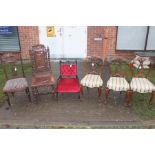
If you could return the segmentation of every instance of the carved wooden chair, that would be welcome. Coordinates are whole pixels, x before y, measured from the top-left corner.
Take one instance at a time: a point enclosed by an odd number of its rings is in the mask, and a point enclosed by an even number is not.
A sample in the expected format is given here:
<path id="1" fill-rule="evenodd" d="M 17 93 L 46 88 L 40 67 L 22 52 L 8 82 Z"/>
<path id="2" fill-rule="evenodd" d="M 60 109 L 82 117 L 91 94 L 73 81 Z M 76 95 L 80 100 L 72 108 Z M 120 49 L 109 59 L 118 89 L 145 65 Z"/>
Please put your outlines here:
<path id="1" fill-rule="evenodd" d="M 122 68 L 125 66 L 129 67 L 128 66 L 127 60 L 122 58 L 112 58 L 109 63 L 108 65 L 110 74 L 110 77 L 108 81 L 107 80 L 106 93 L 106 99 L 107 99 L 111 90 L 114 91 L 118 92 L 122 93 L 120 92 L 125 92 L 125 99 L 126 103 L 129 103 L 129 91 L 130 89 L 128 81 L 126 79 L 127 75 L 127 71 Z"/>
<path id="2" fill-rule="evenodd" d="M 33 48 L 30 51 L 30 55 L 32 66 L 32 80 L 31 85 L 32 93 L 36 102 L 38 101 L 38 96 L 40 95 L 44 95 L 54 93 L 54 81 L 55 83 L 54 77 L 52 73 L 50 59 L 49 48 L 47 48 L 43 45 L 41 44 L 39 44 L 31 47 Z M 44 87 L 48 87 L 46 88 L 51 89 L 47 92 L 42 92 L 44 91 L 39 92 L 39 89 Z"/>
<path id="3" fill-rule="evenodd" d="M 132 100 L 133 93 L 136 92 L 143 94 L 146 93 L 151 93 L 151 96 L 149 100 L 149 104 L 150 104 L 152 100 L 155 93 L 155 86 L 150 80 L 150 76 L 152 69 L 152 64 L 150 63 L 148 67 L 144 67 L 143 62 L 144 59 L 143 58 L 139 58 L 139 65 L 137 69 L 135 69 L 133 63 L 130 63 L 130 70 L 132 75 L 132 79 L 130 83 L 130 97 Z"/>
<path id="4" fill-rule="evenodd" d="M 11 107 L 10 99 L 10 95 L 11 93 L 13 97 L 16 92 L 18 92 L 25 91 L 27 95 L 30 102 L 31 102 L 31 98 L 28 84 L 27 80 L 26 80 L 24 71 L 23 64 L 20 51 L 15 53 L 9 53 L 2 56 L 1 59 L 4 72 L 6 80 L 6 82 L 4 86 L 3 91 L 6 96 L 6 98 L 8 102 L 9 107 Z"/>
<path id="5" fill-rule="evenodd" d="M 87 89 L 92 88 L 98 88 L 98 96 L 100 97 L 102 93 L 102 91 L 103 81 L 101 77 L 101 73 L 103 69 L 103 60 L 101 58 L 93 56 L 94 57 L 88 57 L 84 59 L 83 64 L 86 74 L 81 80 L 80 84 L 81 86 L 81 94 L 83 94 L 83 87 L 86 87 Z"/>
<path id="6" fill-rule="evenodd" d="M 60 61 L 60 75 L 57 81 L 56 94 L 57 92 L 57 100 L 58 98 L 59 93 L 76 93 L 78 94 L 78 98 L 80 98 L 80 88 L 79 79 L 77 75 L 77 61 Z"/>

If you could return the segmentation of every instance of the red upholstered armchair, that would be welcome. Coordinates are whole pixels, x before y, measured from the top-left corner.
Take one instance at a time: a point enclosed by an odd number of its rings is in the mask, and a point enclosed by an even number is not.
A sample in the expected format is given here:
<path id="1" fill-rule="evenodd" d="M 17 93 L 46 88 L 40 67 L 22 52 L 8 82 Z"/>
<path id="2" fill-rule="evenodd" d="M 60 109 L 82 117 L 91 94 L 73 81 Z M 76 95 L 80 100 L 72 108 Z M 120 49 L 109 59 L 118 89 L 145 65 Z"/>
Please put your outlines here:
<path id="1" fill-rule="evenodd" d="M 60 75 L 57 81 L 57 85 L 56 90 L 57 100 L 58 98 L 58 94 L 61 93 L 78 93 L 78 97 L 80 98 L 80 88 L 79 79 L 77 75 L 77 61 L 60 61 Z"/>

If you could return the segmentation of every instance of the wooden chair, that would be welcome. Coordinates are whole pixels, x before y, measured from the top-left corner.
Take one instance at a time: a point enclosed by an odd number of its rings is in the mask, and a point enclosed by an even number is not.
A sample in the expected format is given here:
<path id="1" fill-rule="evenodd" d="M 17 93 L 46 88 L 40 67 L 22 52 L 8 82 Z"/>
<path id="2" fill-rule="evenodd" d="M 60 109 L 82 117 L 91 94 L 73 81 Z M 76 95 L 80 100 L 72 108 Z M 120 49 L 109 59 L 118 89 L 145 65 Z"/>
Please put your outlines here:
<path id="1" fill-rule="evenodd" d="M 55 83 L 54 77 L 52 73 L 50 59 L 49 48 L 47 48 L 43 45 L 41 44 L 39 44 L 31 47 L 33 48 L 30 51 L 30 55 L 32 66 L 32 80 L 31 85 L 32 93 L 36 102 L 38 102 L 38 96 L 40 95 L 44 95 L 54 93 L 54 81 Z M 39 92 L 39 89 L 45 87 L 50 88 L 50 91 L 44 92 Z"/>
<path id="2" fill-rule="evenodd" d="M 102 91 L 103 81 L 101 77 L 101 73 L 103 69 L 103 60 L 101 58 L 93 56 L 94 57 L 88 57 L 84 59 L 83 64 L 86 74 L 81 80 L 80 84 L 81 86 L 81 94 L 83 94 L 83 87 L 86 87 L 87 89 L 92 88 L 98 88 L 98 96 L 100 97 L 102 93 Z"/>
<path id="3" fill-rule="evenodd" d="M 60 75 L 57 81 L 57 86 L 56 88 L 57 100 L 58 98 L 59 93 L 76 93 L 78 94 L 78 98 L 80 98 L 80 88 L 79 79 L 77 75 L 77 61 L 60 61 Z"/>
<path id="4" fill-rule="evenodd" d="M 11 107 L 10 99 L 10 95 L 11 93 L 13 97 L 16 92 L 18 92 L 25 91 L 27 95 L 30 102 L 31 102 L 31 98 L 28 84 L 27 80 L 26 80 L 24 71 L 23 64 L 20 52 L 14 52 L 16 53 L 11 53 L 5 54 L 1 57 L 2 63 L 3 68 L 6 80 L 5 87 L 4 85 L 3 91 L 6 96 L 6 98 L 8 102 L 9 107 Z"/>
<path id="5" fill-rule="evenodd" d="M 112 58 L 109 63 L 108 65 L 110 74 L 110 77 L 108 81 L 107 80 L 106 93 L 106 99 L 107 99 L 111 90 L 114 91 L 118 92 L 122 93 L 120 92 L 125 92 L 125 99 L 126 103 L 129 103 L 129 91 L 130 89 L 128 81 L 126 80 L 127 74 L 127 70 L 125 70 L 123 69 L 124 65 L 127 66 L 128 66 L 127 60 L 122 58 Z"/>
<path id="6" fill-rule="evenodd" d="M 130 97 L 132 100 L 133 92 L 137 92 L 142 94 L 147 93 L 151 93 L 151 96 L 149 100 L 149 104 L 150 104 L 154 96 L 155 92 L 155 88 L 154 84 L 150 81 L 150 75 L 152 68 L 152 64 L 150 63 L 148 67 L 144 67 L 143 62 L 144 59 L 143 58 L 139 58 L 139 66 L 135 70 L 133 63 L 130 63 L 130 70 L 132 75 L 132 79 L 130 83 Z"/>

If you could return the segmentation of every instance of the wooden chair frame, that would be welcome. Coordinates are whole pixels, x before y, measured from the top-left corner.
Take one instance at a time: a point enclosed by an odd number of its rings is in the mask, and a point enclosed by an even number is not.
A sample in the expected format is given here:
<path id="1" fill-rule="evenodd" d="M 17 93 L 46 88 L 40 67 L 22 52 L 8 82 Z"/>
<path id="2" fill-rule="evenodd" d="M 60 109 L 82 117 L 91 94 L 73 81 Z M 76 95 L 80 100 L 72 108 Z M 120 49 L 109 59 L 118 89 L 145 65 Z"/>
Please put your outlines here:
<path id="1" fill-rule="evenodd" d="M 150 75 L 153 67 L 152 62 L 148 65 L 150 67 L 147 69 L 143 68 L 143 59 L 144 61 L 143 57 L 140 57 L 139 60 L 140 64 L 138 68 L 136 69 L 133 65 L 133 63 L 130 63 L 129 66 L 132 77 L 145 78 L 149 80 L 150 80 Z M 150 106 L 151 102 L 153 99 L 155 95 L 155 91 L 152 91 L 150 98 L 148 103 L 149 103 Z M 130 99 L 131 102 L 133 96 L 133 92 L 131 89 L 129 93 Z M 134 70 L 138 71 L 137 72 L 137 74 L 134 73 Z M 144 71 L 145 71 L 147 70 L 147 71 L 145 74 Z"/>
<path id="2" fill-rule="evenodd" d="M 57 80 L 57 82 L 56 86 L 57 86 L 61 78 L 62 80 L 63 76 L 61 74 L 61 65 L 65 64 L 70 65 L 71 65 L 75 64 L 76 66 L 76 75 L 72 76 L 65 76 L 67 77 L 71 78 L 69 77 L 75 77 L 77 79 L 79 87 L 80 87 L 79 79 L 77 73 L 77 60 L 73 61 L 75 60 L 71 61 L 69 61 L 63 60 L 65 61 L 60 60 L 59 62 L 59 66 L 60 74 Z M 59 92 L 56 91 L 56 96 L 58 102 Z M 80 92 L 81 91 L 77 92 L 78 96 L 78 99 L 80 99 Z M 67 93 L 66 91 L 65 93 Z M 71 91 L 71 93 L 72 93 L 72 92 Z"/>
<path id="3" fill-rule="evenodd" d="M 20 78 L 22 78 L 20 77 L 25 78 L 25 74 L 23 66 L 23 61 L 21 56 L 21 52 L 15 52 L 13 53 L 9 53 L 2 55 L 1 60 L 4 73 L 6 80 L 7 81 L 13 79 Z M 13 97 L 14 95 L 17 91 L 12 91 L 14 92 L 4 92 L 5 95 L 9 106 L 10 108 L 11 106 L 10 100 L 9 93 L 11 93 Z M 20 63 L 22 70 L 21 68 L 22 72 L 22 76 L 19 76 L 17 72 L 17 64 L 19 60 L 20 62 Z M 26 93 L 30 102 L 31 102 L 31 97 L 29 87 L 26 87 L 25 90 Z M 9 76 L 7 72 L 6 65 L 10 65 L 11 67 L 11 76 Z"/>
<path id="4" fill-rule="evenodd" d="M 93 74 L 101 76 L 104 64 L 102 59 L 100 57 L 94 56 L 90 56 L 86 57 L 83 61 L 84 71 L 85 69 L 85 75 L 89 74 Z M 98 97 L 100 98 L 102 93 L 102 86 L 98 88 Z M 80 85 L 81 94 L 83 95 L 84 94 L 83 92 L 83 88 L 86 86 Z M 89 91 L 89 87 L 85 87 L 87 88 L 87 91 Z"/>
<path id="5" fill-rule="evenodd" d="M 42 44 L 38 44 L 31 47 L 33 48 L 28 52 L 30 52 L 30 56 L 32 65 L 32 83 L 31 85 L 32 93 L 34 97 L 36 104 L 38 101 L 38 96 L 41 95 L 53 94 L 54 92 L 54 82 L 49 82 L 50 77 L 53 77 L 52 72 L 50 58 L 49 48 L 47 46 L 47 48 Z M 42 87 L 47 87 L 51 89 L 51 91 L 45 92 L 39 92 L 39 90 L 38 89 Z M 33 79 L 36 79 L 36 85 L 33 85 Z"/>
<path id="6" fill-rule="evenodd" d="M 110 77 L 121 77 L 126 79 L 127 81 L 127 82 L 129 81 L 125 78 L 127 77 L 127 72 L 122 71 L 122 65 L 125 64 L 128 66 L 128 60 L 124 58 L 118 57 L 114 57 L 116 58 L 112 58 L 109 60 L 108 67 L 110 75 Z M 128 105 L 129 103 L 129 96 L 130 90 L 124 91 L 125 93 L 125 98 L 124 98 L 126 103 L 128 103 L 124 105 Z M 106 94 L 106 99 L 108 99 L 109 94 L 111 90 L 106 86 L 105 92 Z M 111 66 L 114 65 L 115 67 L 114 71 L 113 71 Z M 119 92 L 122 93 L 122 91 Z"/>

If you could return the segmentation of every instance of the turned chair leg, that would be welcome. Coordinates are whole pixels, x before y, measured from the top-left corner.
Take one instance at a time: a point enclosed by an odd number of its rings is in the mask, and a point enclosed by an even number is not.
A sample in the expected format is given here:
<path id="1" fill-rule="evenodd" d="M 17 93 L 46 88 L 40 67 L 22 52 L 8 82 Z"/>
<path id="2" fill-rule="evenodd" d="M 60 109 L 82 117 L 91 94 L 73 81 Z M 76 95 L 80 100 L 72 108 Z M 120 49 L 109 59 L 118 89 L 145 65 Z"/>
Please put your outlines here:
<path id="1" fill-rule="evenodd" d="M 132 103 L 133 95 L 133 91 L 132 90 L 128 90 L 127 94 L 128 92 L 128 105 L 130 105 L 131 107 Z"/>
<path id="2" fill-rule="evenodd" d="M 25 88 L 27 89 L 25 90 L 29 100 L 31 103 L 31 97 L 30 93 L 29 88 Z"/>
<path id="3" fill-rule="evenodd" d="M 152 91 L 151 96 L 149 100 L 149 104 L 151 104 L 151 100 L 152 102 L 154 95 L 155 97 L 155 92 L 153 92 Z"/>
<path id="4" fill-rule="evenodd" d="M 81 95 L 83 95 L 83 86 L 81 84 L 80 89 Z"/>
<path id="5" fill-rule="evenodd" d="M 59 96 L 57 91 L 56 94 L 56 99 L 58 103 L 58 96 Z"/>
<path id="6" fill-rule="evenodd" d="M 4 94 L 5 94 L 9 107 L 11 107 L 10 98 L 9 99 L 9 94 L 5 92 Z"/>
<path id="7" fill-rule="evenodd" d="M 35 104 L 36 103 L 38 103 L 37 92 L 36 88 L 31 88 L 32 90 L 32 92 Z"/>
<path id="8" fill-rule="evenodd" d="M 106 89 L 106 98 L 107 100 L 110 92 L 110 90 L 107 86 Z"/>
<path id="9" fill-rule="evenodd" d="M 99 87 L 98 90 L 98 97 L 101 97 L 102 93 L 102 87 Z"/>
<path id="10" fill-rule="evenodd" d="M 78 92 L 78 99 L 82 98 L 80 96 L 80 92 Z"/>

